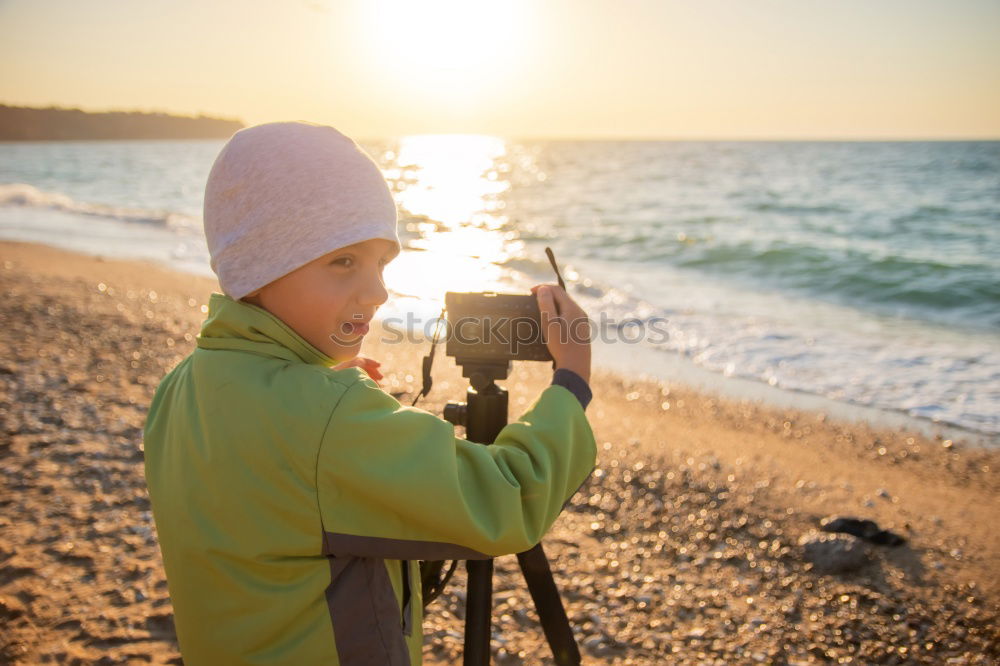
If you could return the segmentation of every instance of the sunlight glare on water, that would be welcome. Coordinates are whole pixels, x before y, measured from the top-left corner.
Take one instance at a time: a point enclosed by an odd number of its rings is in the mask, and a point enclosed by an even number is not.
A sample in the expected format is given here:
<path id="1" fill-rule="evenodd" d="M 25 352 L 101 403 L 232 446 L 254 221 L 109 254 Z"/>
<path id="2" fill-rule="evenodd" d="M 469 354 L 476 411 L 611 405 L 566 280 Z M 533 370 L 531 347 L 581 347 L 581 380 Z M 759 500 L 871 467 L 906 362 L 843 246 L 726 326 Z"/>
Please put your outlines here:
<path id="1" fill-rule="evenodd" d="M 481 135 L 416 135 L 400 138 L 393 165 L 386 172 L 386 177 L 394 183 L 396 199 L 401 208 L 401 231 L 408 237 L 407 248 L 386 270 L 386 282 L 398 297 L 393 309 L 404 312 L 413 309 L 413 299 L 424 301 L 421 312 L 429 305 L 441 309 L 445 291 L 501 291 L 503 274 L 499 265 L 523 247 L 504 227 L 506 221 L 502 196 L 510 187 L 503 162 L 507 149 L 503 139 Z"/>

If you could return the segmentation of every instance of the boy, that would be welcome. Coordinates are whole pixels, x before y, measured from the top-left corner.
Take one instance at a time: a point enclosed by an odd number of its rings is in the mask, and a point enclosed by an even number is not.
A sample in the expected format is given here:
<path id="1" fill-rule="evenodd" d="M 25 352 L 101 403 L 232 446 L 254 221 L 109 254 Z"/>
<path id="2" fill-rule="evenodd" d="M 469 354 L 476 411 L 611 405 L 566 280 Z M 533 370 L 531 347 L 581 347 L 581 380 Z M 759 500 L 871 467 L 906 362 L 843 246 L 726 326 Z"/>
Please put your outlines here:
<path id="1" fill-rule="evenodd" d="M 473 559 L 524 551 L 536 544 L 595 466 L 596 446 L 583 410 L 589 400 L 590 343 L 567 340 L 568 324 L 587 315 L 557 285 L 534 286 L 556 368 L 553 381 L 520 419 L 509 424 L 490 447 L 456 438 L 451 424 L 427 412 L 403 406 L 377 386 L 377 363 L 356 357 L 369 321 L 387 297 L 381 269 L 399 250 L 395 202 L 376 165 L 354 142 L 330 127 L 305 123 L 271 123 L 237 131 L 218 156 L 206 184 L 204 222 L 212 265 L 224 294 L 214 293 L 194 351 L 163 379 L 151 404 L 145 430 L 145 471 L 182 653 L 186 664 L 416 664 L 421 662 L 421 589 L 417 559 Z"/>

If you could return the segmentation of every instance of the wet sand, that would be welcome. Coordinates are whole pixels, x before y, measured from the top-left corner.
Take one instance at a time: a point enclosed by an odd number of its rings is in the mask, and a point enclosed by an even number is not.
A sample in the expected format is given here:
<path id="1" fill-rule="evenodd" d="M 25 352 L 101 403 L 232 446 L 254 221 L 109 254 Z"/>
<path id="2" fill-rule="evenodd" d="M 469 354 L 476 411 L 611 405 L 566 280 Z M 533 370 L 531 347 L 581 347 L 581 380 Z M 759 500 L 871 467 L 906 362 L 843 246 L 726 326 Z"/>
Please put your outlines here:
<path id="1" fill-rule="evenodd" d="M 588 413 L 600 447 L 598 469 L 543 541 L 587 663 L 996 663 L 1000 658 L 997 623 L 1000 606 L 1000 537 L 993 523 L 998 511 L 997 452 L 950 440 L 838 421 L 823 413 L 798 411 L 699 393 L 679 383 L 631 379 L 609 369 L 595 369 Z M 139 263 L 103 260 L 36 245 L 0 242 L 0 351 L 0 664 L 181 663 L 142 470 L 142 431 L 146 410 L 159 379 L 192 349 L 214 281 Z M 496 560 L 493 648 L 496 663 L 551 662 L 513 556 Z M 870 519 L 908 539 L 900 548 L 876 546 L 843 536 L 863 557 L 846 573 L 824 573 L 807 560 L 801 542 L 830 514 Z M 462 651 L 464 580 L 461 570 L 444 595 L 430 606 L 425 624 L 426 663 L 454 663 Z M 417 389 L 424 345 L 384 343 L 374 328 L 362 353 L 382 361 L 383 386 L 408 404 Z M 417 405 L 439 414 L 445 402 L 462 399 L 466 384 L 449 358 L 437 356 L 434 391 Z M 547 364 L 517 364 L 508 382 L 513 415 L 549 382 Z"/>

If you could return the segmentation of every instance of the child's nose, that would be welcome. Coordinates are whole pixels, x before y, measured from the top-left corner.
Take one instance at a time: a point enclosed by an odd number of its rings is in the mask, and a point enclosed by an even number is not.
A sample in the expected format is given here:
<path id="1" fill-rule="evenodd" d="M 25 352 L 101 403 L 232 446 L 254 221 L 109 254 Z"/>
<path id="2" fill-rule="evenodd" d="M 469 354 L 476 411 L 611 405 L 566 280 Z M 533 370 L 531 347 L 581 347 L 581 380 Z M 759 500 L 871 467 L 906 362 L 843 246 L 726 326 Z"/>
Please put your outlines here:
<path id="1" fill-rule="evenodd" d="M 366 288 L 361 295 L 359 300 L 365 305 L 380 306 L 388 300 L 388 294 L 381 276 L 379 276 L 370 281 Z"/>

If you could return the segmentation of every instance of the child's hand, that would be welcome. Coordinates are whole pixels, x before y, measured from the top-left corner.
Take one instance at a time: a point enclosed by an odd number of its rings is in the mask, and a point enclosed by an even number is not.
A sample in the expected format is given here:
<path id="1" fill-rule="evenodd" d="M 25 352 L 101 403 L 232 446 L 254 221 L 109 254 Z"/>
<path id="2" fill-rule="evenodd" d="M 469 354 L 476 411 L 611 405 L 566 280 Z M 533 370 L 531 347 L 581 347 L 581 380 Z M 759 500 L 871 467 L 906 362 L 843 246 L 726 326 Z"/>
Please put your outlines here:
<path id="1" fill-rule="evenodd" d="M 379 370 L 380 363 L 372 359 L 363 356 L 359 356 L 339 364 L 333 367 L 334 370 L 339 370 L 351 367 L 358 367 L 364 370 L 376 383 L 384 377 Z"/>
<path id="2" fill-rule="evenodd" d="M 540 308 L 541 320 L 546 345 L 555 362 L 556 368 L 564 368 L 574 371 L 589 384 L 591 365 L 591 345 L 592 331 L 587 313 L 557 284 L 540 284 L 532 287 L 530 292 L 536 296 Z"/>

